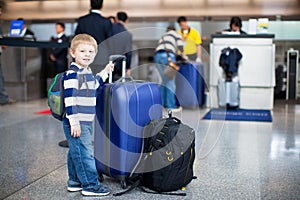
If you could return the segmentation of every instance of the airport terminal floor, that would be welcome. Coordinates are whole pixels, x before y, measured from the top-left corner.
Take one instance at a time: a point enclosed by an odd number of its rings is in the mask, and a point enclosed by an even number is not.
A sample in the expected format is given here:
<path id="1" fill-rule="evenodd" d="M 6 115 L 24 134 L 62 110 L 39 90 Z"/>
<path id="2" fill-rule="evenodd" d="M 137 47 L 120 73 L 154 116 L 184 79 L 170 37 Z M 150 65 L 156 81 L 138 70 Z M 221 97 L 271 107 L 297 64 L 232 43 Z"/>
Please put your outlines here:
<path id="1" fill-rule="evenodd" d="M 200 120 L 209 109 L 205 108 L 193 110 L 184 109 L 176 114 L 184 123 L 188 124 L 196 130 L 196 159 L 194 165 L 194 173 L 198 178 L 190 183 L 186 189 L 187 197 L 150 194 L 141 192 L 138 188 L 120 197 L 107 196 L 103 197 L 83 197 L 79 192 L 71 193 L 66 191 L 67 177 L 67 168 L 66 159 L 68 149 L 58 146 L 59 141 L 65 140 L 61 123 L 49 115 L 38 115 L 34 112 L 47 109 L 46 99 L 24 102 L 19 102 L 12 105 L 0 106 L 0 199 L 14 200 L 45 199 L 149 199 L 204 199 L 280 199 L 285 200 L 300 199 L 300 104 L 287 104 L 281 101 L 275 101 L 274 108 L 272 112 L 273 122 L 252 122 L 209 120 Z M 122 190 L 119 183 L 106 177 L 104 183 L 110 187 L 113 193 Z"/>

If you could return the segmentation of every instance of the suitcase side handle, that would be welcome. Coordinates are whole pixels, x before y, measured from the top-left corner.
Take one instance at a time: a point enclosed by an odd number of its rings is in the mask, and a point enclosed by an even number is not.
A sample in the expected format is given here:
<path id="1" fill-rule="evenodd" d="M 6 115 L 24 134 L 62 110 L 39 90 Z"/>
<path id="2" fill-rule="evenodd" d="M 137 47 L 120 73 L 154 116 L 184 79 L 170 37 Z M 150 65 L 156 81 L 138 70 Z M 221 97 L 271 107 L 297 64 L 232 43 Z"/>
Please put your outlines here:
<path id="1" fill-rule="evenodd" d="M 129 76 L 125 77 L 122 77 L 116 81 L 115 82 L 116 84 L 122 82 L 130 82 L 134 81 L 133 77 Z"/>
<path id="2" fill-rule="evenodd" d="M 122 77 L 116 81 L 114 82 L 117 84 L 124 82 L 128 82 L 141 83 L 145 83 L 145 81 L 141 80 L 133 80 L 135 79 L 131 76 L 125 76 L 127 77 Z"/>

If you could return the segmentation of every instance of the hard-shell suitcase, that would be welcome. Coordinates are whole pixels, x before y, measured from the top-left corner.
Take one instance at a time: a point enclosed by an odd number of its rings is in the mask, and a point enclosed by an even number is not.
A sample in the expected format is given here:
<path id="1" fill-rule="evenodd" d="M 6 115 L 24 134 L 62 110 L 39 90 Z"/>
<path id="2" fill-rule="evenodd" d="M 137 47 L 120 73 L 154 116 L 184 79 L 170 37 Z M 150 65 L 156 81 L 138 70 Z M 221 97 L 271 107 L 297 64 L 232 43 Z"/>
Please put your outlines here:
<path id="1" fill-rule="evenodd" d="M 175 79 L 176 87 L 176 95 L 178 103 L 179 106 L 190 108 L 197 107 L 203 105 L 205 102 L 205 97 L 204 90 L 205 92 L 204 70 L 203 63 L 189 62 L 188 63 L 181 65 Z"/>
<path id="2" fill-rule="evenodd" d="M 219 106 L 222 107 L 233 108 L 237 108 L 239 105 L 239 82 L 237 77 L 233 77 L 231 81 L 227 81 L 224 79 L 219 79 L 218 84 L 218 98 Z"/>
<path id="3" fill-rule="evenodd" d="M 142 131 L 144 126 L 151 120 L 156 119 L 160 119 L 162 115 L 161 97 L 157 84 L 155 83 L 139 81 L 135 81 L 129 78 L 121 78 L 120 80 L 114 83 L 106 84 L 97 91 L 96 118 L 95 123 L 94 154 L 96 162 L 96 167 L 101 178 L 103 178 L 103 174 L 120 180 L 122 188 L 126 188 L 126 179 L 136 164 L 140 156 L 142 149 Z M 110 57 L 111 62 L 114 58 Z"/>

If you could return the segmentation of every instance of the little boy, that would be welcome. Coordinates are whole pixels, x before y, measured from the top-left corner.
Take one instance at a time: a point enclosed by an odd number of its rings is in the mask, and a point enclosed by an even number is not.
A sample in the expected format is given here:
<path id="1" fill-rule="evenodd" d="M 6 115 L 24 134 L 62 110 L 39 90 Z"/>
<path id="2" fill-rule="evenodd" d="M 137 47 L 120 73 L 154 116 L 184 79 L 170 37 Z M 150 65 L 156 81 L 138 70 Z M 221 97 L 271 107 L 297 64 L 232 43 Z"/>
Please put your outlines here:
<path id="1" fill-rule="evenodd" d="M 73 192 L 82 190 L 82 195 L 89 196 L 102 196 L 107 195 L 111 192 L 108 187 L 102 185 L 98 180 L 98 176 L 93 155 L 92 138 L 92 133 L 93 129 L 92 124 L 95 115 L 96 97 L 96 89 L 107 79 L 108 75 L 113 69 L 113 64 L 109 64 L 99 73 L 94 77 L 89 66 L 93 61 L 97 53 L 97 44 L 95 39 L 89 35 L 85 34 L 79 34 L 74 37 L 71 43 L 70 54 L 76 60 L 71 64 L 64 80 L 64 88 L 66 112 L 66 116 L 63 120 L 63 128 L 69 145 L 69 149 L 67 162 L 68 166 L 68 191 Z"/>

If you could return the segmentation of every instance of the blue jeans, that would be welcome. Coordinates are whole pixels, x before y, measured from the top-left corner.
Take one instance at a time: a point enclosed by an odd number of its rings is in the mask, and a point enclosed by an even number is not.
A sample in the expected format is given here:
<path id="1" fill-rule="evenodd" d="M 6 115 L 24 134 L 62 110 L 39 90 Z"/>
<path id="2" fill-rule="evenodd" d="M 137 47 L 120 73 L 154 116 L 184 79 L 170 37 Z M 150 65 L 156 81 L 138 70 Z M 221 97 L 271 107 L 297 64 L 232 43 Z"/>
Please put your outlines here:
<path id="1" fill-rule="evenodd" d="M 177 107 L 176 103 L 175 94 L 176 87 L 175 82 L 175 78 L 171 79 L 170 79 L 164 75 L 164 70 L 166 66 L 168 63 L 168 57 L 166 52 L 160 51 L 155 53 L 154 60 L 157 66 L 159 72 L 162 78 L 162 83 L 160 87 L 160 91 L 162 98 L 162 105 L 167 108 L 175 108 Z M 172 61 L 176 61 L 175 55 L 173 53 L 169 53 L 170 57 Z"/>
<path id="2" fill-rule="evenodd" d="M 81 133 L 80 137 L 76 138 L 71 136 L 71 131 L 69 123 L 64 121 L 63 124 L 65 135 L 68 141 L 69 147 L 67 162 L 68 166 L 68 174 L 69 178 L 68 182 L 68 186 L 80 186 L 87 191 L 91 189 L 98 189 L 101 185 L 98 179 L 98 173 L 96 169 L 95 160 L 93 155 L 92 136 L 92 125 L 81 125 Z"/>

